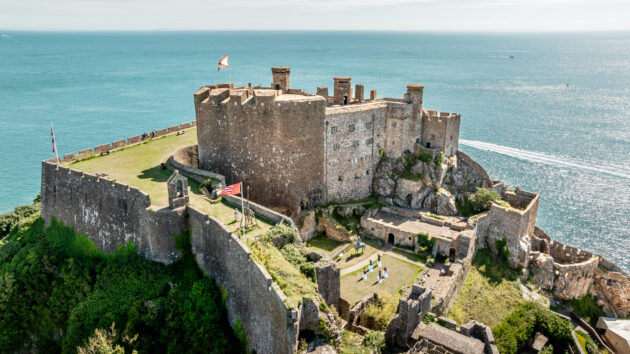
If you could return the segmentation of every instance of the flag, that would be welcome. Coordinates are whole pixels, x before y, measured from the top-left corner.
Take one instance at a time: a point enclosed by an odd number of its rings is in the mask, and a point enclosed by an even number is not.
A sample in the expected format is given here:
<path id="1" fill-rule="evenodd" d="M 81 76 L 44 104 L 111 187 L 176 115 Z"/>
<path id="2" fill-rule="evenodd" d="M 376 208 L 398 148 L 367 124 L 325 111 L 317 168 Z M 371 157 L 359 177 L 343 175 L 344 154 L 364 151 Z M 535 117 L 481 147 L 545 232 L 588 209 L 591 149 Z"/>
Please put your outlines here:
<path id="1" fill-rule="evenodd" d="M 221 68 L 224 67 L 226 68 L 229 67 L 228 62 L 228 55 L 225 55 L 225 56 L 221 58 L 218 64 L 218 70 L 216 71 L 220 71 Z"/>
<path id="2" fill-rule="evenodd" d="M 239 183 L 231 185 L 220 191 L 219 195 L 235 195 L 240 194 L 241 187 L 241 183 L 239 181 Z"/>
<path id="3" fill-rule="evenodd" d="M 57 155 L 57 151 L 55 139 L 53 127 L 52 122 L 51 123 L 51 129 L 52 145 L 52 149 L 53 157 L 56 157 Z"/>

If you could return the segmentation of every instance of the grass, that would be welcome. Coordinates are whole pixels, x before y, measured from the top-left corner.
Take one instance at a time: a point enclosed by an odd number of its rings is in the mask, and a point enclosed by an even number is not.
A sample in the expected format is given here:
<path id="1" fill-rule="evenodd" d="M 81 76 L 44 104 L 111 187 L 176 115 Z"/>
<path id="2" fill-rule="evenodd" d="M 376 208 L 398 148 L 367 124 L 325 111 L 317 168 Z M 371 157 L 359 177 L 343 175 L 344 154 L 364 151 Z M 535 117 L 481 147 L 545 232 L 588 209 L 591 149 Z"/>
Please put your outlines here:
<path id="1" fill-rule="evenodd" d="M 285 259 L 281 252 L 275 247 L 271 243 L 252 238 L 248 238 L 248 245 L 251 251 L 254 260 L 265 267 L 273 279 L 273 281 L 277 284 L 287 297 L 284 304 L 291 309 L 296 309 L 300 301 L 306 297 L 311 299 L 315 299 L 317 295 L 315 284 L 304 276 L 295 266 Z"/>
<path id="2" fill-rule="evenodd" d="M 337 261 L 338 266 L 342 269 L 346 268 L 363 261 L 366 260 L 379 250 L 372 246 L 365 240 L 366 246 L 364 251 L 355 252 L 354 247 L 350 246 L 347 250 L 343 252 L 343 257 Z"/>
<path id="3" fill-rule="evenodd" d="M 497 324 L 517 305 L 524 302 L 518 282 L 518 272 L 509 268 L 505 262 L 500 262 L 490 257 L 486 249 L 478 252 L 465 283 L 455 303 L 449 312 L 448 317 L 453 319 L 460 325 L 472 320 L 482 322 L 492 327 Z"/>
<path id="4" fill-rule="evenodd" d="M 399 297 L 399 290 L 403 285 L 412 283 L 421 271 L 422 267 L 399 259 L 388 255 L 383 255 L 381 258 L 383 266 L 387 267 L 388 271 L 388 278 L 379 284 L 376 282 L 378 273 L 383 268 L 376 268 L 374 272 L 368 273 L 368 280 L 361 280 L 362 272 L 362 268 L 341 277 L 341 296 L 350 303 L 353 304 L 365 296 L 375 292 L 384 298 Z"/>
<path id="5" fill-rule="evenodd" d="M 343 243 L 335 240 L 332 240 L 322 235 L 318 236 L 313 238 L 306 243 L 307 247 L 315 251 L 321 252 L 327 254 L 334 250 L 337 247 Z"/>
<path id="6" fill-rule="evenodd" d="M 406 251 L 402 249 L 396 247 L 392 249 L 392 252 L 405 257 L 411 261 L 423 263 L 426 263 L 429 253 L 430 252 L 424 252 L 420 254 L 418 254 Z"/>
<path id="7" fill-rule="evenodd" d="M 113 179 L 120 183 L 127 184 L 137 188 L 150 195 L 152 205 L 159 207 L 168 205 L 168 195 L 166 183 L 173 171 L 161 168 L 161 163 L 165 163 L 170 156 L 178 149 L 186 146 L 195 145 L 197 141 L 196 128 L 192 128 L 180 135 L 170 135 L 116 151 L 104 156 L 99 156 L 67 164 L 70 168 L 93 174 L 106 174 L 108 178 Z M 234 207 L 224 202 L 211 203 L 207 201 L 199 190 L 199 183 L 189 178 L 189 193 L 190 205 L 214 217 L 234 231 L 238 230 L 238 224 L 234 223 Z M 271 225 L 259 218 L 260 228 L 251 232 L 258 234 L 270 229 Z"/>

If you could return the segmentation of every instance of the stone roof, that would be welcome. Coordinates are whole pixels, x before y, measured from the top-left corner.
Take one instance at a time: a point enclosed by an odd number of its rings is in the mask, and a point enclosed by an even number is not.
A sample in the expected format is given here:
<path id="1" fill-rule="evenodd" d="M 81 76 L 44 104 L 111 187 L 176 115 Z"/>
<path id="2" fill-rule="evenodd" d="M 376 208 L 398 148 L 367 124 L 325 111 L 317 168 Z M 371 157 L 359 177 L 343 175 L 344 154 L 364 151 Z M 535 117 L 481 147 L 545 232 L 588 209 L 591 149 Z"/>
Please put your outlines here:
<path id="1" fill-rule="evenodd" d="M 484 353 L 485 344 L 484 343 L 474 338 L 463 335 L 455 331 L 450 330 L 444 327 L 431 323 L 419 332 L 419 338 L 424 338 L 449 350 L 456 353 L 467 354 L 480 354 Z"/>

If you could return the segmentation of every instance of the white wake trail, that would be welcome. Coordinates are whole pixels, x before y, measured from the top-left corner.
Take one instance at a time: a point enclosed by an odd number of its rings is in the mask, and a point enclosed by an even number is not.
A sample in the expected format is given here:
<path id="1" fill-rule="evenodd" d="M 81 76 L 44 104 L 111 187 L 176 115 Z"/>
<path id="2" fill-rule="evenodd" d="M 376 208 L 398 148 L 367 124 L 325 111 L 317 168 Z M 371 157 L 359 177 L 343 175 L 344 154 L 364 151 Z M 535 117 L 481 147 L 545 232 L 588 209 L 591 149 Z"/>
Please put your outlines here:
<path id="1" fill-rule="evenodd" d="M 460 139 L 459 143 L 476 149 L 494 152 L 519 159 L 532 162 L 556 166 L 562 166 L 602 173 L 624 178 L 630 179 L 630 171 L 622 167 L 612 166 L 610 167 L 596 166 L 589 165 L 582 162 L 575 162 L 562 158 L 538 152 L 524 150 L 485 142 Z"/>

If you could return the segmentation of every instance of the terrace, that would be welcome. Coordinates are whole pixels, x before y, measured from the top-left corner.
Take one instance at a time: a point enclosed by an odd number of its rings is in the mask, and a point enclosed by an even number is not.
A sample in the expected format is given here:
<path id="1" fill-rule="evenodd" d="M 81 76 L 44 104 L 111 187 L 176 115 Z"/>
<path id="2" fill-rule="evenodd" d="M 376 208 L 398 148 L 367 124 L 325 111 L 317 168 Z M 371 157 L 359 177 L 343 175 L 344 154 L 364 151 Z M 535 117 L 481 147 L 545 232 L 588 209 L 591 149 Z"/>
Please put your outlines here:
<path id="1" fill-rule="evenodd" d="M 162 168 L 162 164 L 177 150 L 184 147 L 197 144 L 196 128 L 192 128 L 180 132 L 176 134 L 172 134 L 113 151 L 105 155 L 92 157 L 63 164 L 69 168 L 100 176 L 135 187 L 150 195 L 152 205 L 158 207 L 168 207 L 168 196 L 166 182 L 173 172 L 171 170 Z M 215 218 L 225 225 L 233 232 L 237 231 L 239 226 L 234 220 L 234 209 L 240 209 L 239 206 L 233 206 L 223 200 L 216 202 L 211 202 L 205 198 L 199 188 L 199 183 L 189 178 L 189 204 Z M 247 236 L 254 236 L 265 232 L 273 226 L 264 220 L 258 219 L 259 228 L 253 230 Z"/>

